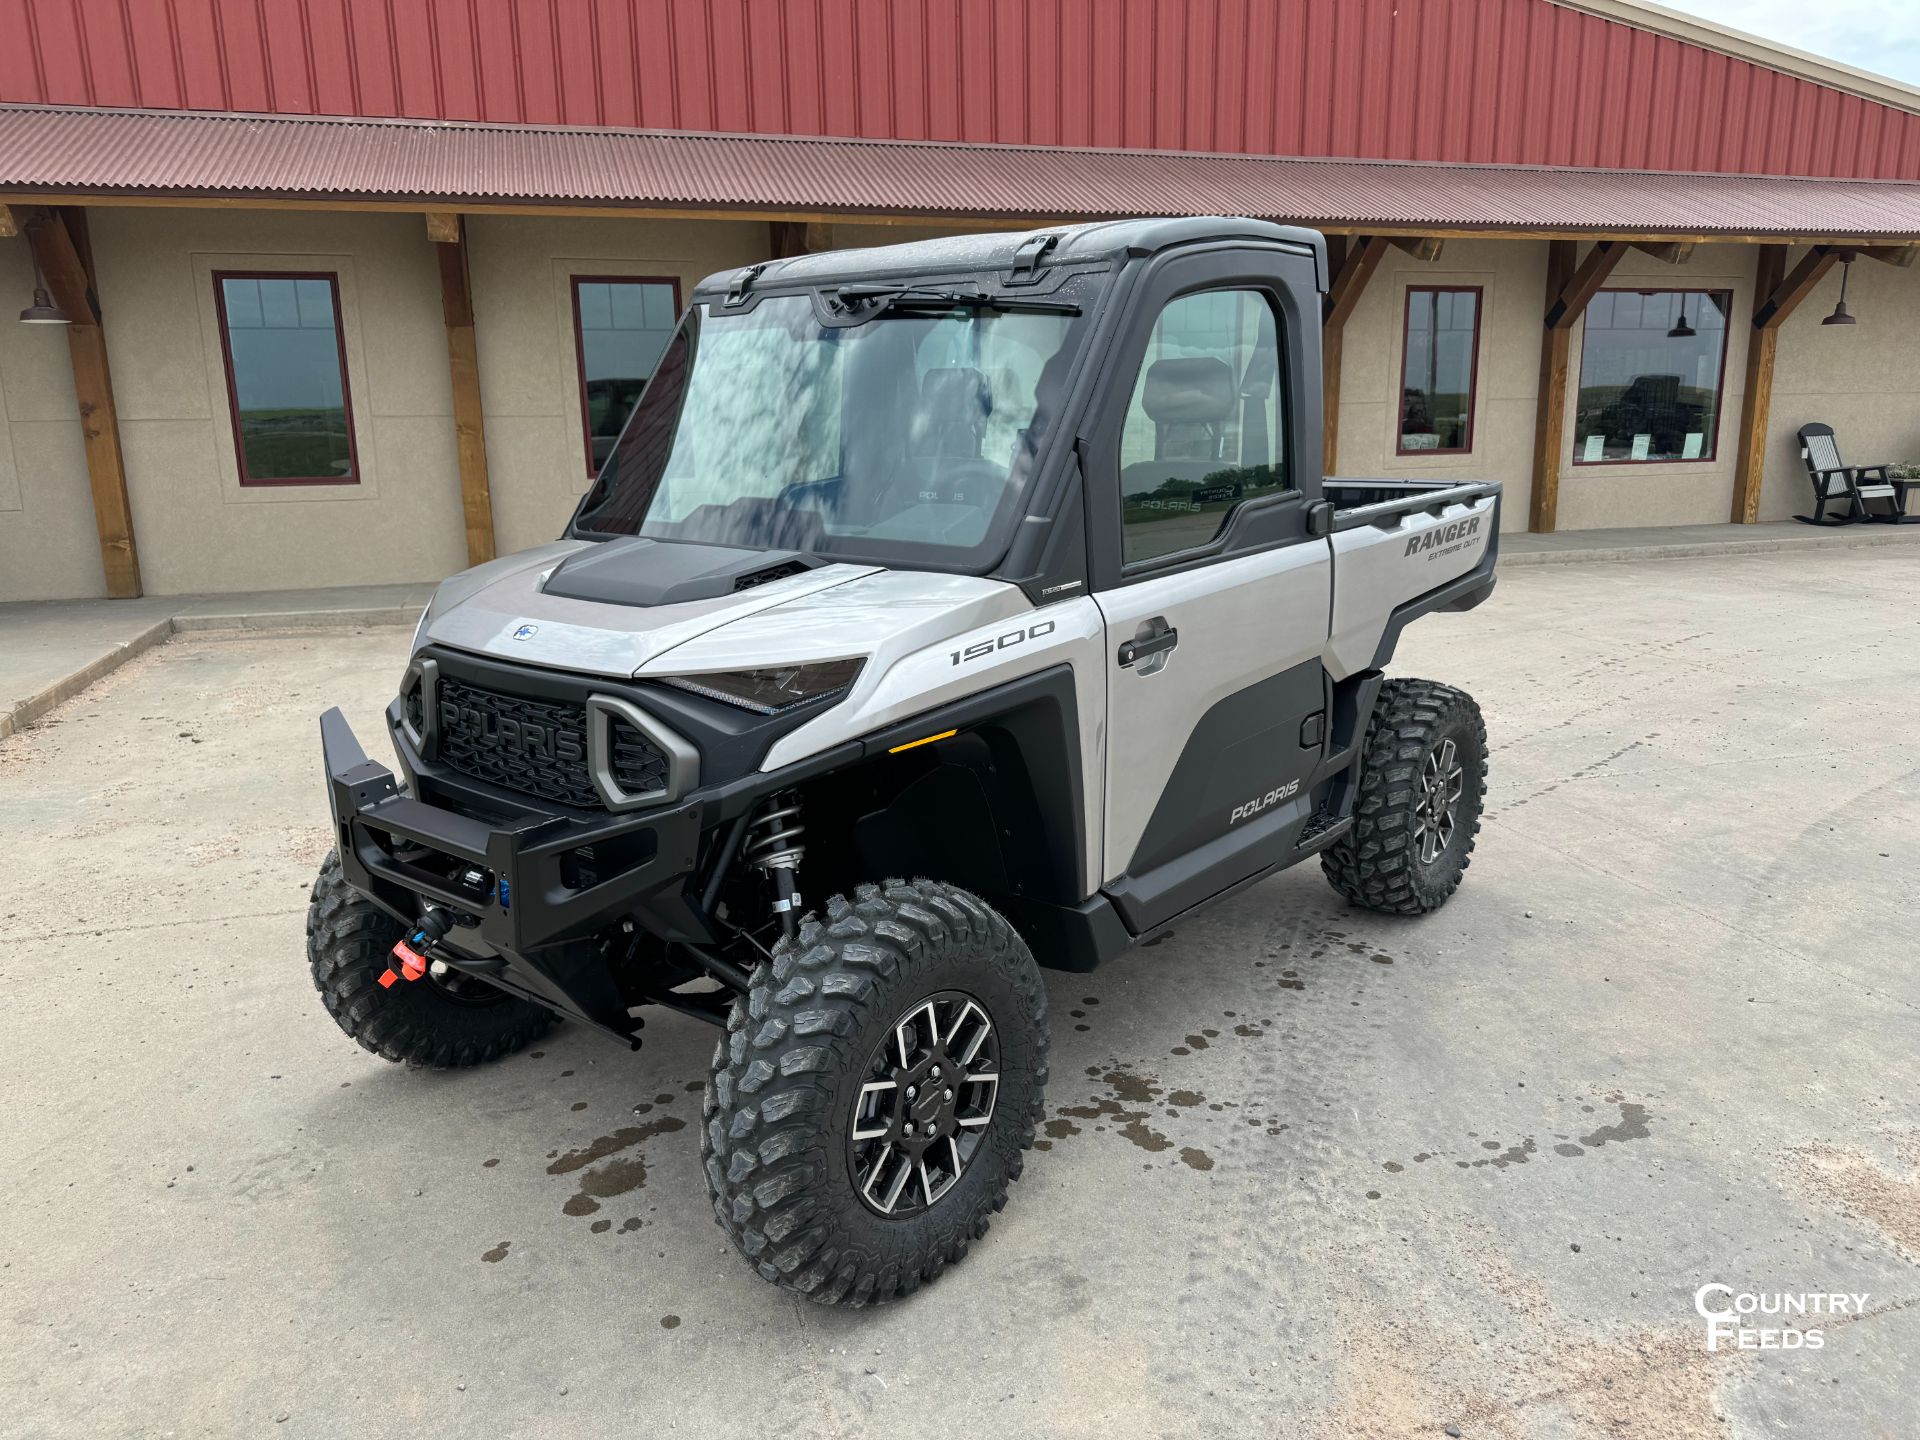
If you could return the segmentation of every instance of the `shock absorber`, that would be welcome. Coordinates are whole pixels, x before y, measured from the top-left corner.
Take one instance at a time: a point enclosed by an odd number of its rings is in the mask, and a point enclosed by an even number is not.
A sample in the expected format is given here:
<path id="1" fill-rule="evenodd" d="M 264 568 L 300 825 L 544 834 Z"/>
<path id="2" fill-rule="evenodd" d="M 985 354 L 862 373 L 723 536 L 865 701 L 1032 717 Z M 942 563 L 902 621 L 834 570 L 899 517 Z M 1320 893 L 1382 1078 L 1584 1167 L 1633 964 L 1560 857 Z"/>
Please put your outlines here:
<path id="1" fill-rule="evenodd" d="M 743 859 L 766 874 L 772 882 L 777 897 L 772 908 L 788 938 L 796 938 L 802 901 L 798 890 L 796 871 L 805 854 L 799 794 L 792 790 L 775 793 L 766 800 L 752 822 L 743 846 Z"/>

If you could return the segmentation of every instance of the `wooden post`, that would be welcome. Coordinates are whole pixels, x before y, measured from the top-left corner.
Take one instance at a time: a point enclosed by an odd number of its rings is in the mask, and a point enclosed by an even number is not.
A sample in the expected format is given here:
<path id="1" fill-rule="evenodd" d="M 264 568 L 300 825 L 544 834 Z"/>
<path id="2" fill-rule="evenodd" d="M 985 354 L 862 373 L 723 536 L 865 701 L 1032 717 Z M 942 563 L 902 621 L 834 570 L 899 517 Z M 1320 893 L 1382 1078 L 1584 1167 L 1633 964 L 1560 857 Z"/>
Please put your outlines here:
<path id="1" fill-rule="evenodd" d="M 108 594 L 115 598 L 135 598 L 143 594 L 109 362 L 96 292 L 83 209 L 40 211 L 26 223 L 34 260 L 53 300 L 68 317 L 67 335 L 104 577 Z"/>
<path id="2" fill-rule="evenodd" d="M 1785 270 L 1785 245 L 1760 246 L 1756 267 L 1755 299 L 1756 319 L 1749 332 L 1731 516 L 1732 523 L 1743 524 L 1756 522 L 1762 485 L 1772 383 L 1778 340 L 1778 323 L 1771 317 L 1763 324 L 1757 314 L 1778 289 Z"/>
<path id="3" fill-rule="evenodd" d="M 436 241 L 440 270 L 444 321 L 446 327 L 461 494 L 469 565 L 476 565 L 495 558 L 496 552 L 482 406 L 478 378 L 477 350 L 463 218 L 452 241 Z"/>
<path id="4" fill-rule="evenodd" d="M 1359 237 L 1345 249 L 1337 266 L 1330 251 L 1331 284 L 1324 302 L 1322 355 L 1323 375 L 1323 474 L 1331 475 L 1337 472 L 1344 325 L 1391 242 L 1384 236 Z"/>
<path id="5" fill-rule="evenodd" d="M 1534 463 L 1529 506 L 1529 529 L 1536 532 L 1550 532 L 1555 528 L 1570 339 L 1570 329 L 1549 324 L 1544 327 L 1536 410 Z M 1571 240 L 1550 240 L 1545 297 L 1549 310 L 1566 288 L 1574 273 L 1577 244 Z"/>
<path id="6" fill-rule="evenodd" d="M 1601 240 L 1576 267 L 1577 242 L 1560 240 L 1550 242 L 1541 364 L 1537 397 L 1533 475 L 1529 509 L 1529 529 L 1543 533 L 1556 529 L 1558 493 L 1561 472 L 1571 328 L 1629 248 L 1625 243 Z"/>

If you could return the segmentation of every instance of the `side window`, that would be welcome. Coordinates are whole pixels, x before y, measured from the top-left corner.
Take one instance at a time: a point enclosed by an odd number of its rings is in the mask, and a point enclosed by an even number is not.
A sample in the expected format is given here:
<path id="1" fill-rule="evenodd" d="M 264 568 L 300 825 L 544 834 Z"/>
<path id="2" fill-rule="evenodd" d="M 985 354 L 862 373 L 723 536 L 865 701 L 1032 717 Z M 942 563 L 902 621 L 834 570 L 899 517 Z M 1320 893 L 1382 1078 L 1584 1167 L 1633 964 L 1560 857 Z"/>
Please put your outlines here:
<path id="1" fill-rule="evenodd" d="M 1241 502 L 1290 490 L 1283 430 L 1284 377 L 1274 309 L 1266 294 L 1252 290 L 1221 290 L 1184 296 L 1167 304 L 1154 327 L 1131 398 L 1122 433 L 1123 558 L 1128 565 L 1206 544 L 1218 534 L 1228 514 Z"/>

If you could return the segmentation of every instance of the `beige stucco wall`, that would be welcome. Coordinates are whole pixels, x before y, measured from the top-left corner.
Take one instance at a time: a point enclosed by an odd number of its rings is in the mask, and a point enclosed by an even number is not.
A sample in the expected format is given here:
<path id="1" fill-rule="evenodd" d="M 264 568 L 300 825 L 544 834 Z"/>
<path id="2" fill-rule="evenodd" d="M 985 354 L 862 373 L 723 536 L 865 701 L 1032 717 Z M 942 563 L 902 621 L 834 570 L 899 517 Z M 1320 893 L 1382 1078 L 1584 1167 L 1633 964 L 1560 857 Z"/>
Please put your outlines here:
<path id="1" fill-rule="evenodd" d="M 694 284 L 712 272 L 770 258 L 771 235 L 764 222 L 663 221 L 554 217 L 478 217 L 468 220 L 471 278 L 497 544 L 502 554 L 551 540 L 560 532 L 588 484 L 570 278 L 576 275 L 632 275 L 678 279 L 683 309 Z"/>
<path id="2" fill-rule="evenodd" d="M 1423 262 L 1396 247 L 1388 249 L 1348 319 L 1344 337 L 1337 471 L 1340 475 L 1416 479 L 1494 479 L 1505 485 L 1502 528 L 1526 529 L 1539 364 L 1540 328 L 1547 248 L 1544 242 L 1448 240 L 1436 262 Z M 1481 286 L 1482 315 L 1471 452 L 1463 454 L 1397 456 L 1406 291 L 1410 285 Z"/>
<path id="3" fill-rule="evenodd" d="M 1847 305 L 1859 322 L 1851 327 L 1821 325 L 1839 297 L 1841 273 L 1836 266 L 1782 325 L 1776 359 L 1759 519 L 1768 522 L 1811 511 L 1811 489 L 1798 450 L 1797 431 L 1802 424 L 1821 421 L 1834 427 L 1843 459 L 1854 464 L 1920 460 L 1920 268 L 1902 269 L 1865 259 L 1853 263 L 1847 283 Z M 1796 250 L 1789 257 L 1790 266 L 1805 252 Z"/>
<path id="4" fill-rule="evenodd" d="M 446 347 L 435 257 L 419 216 L 101 207 L 89 217 L 145 589 L 154 594 L 377 583 L 436 578 L 465 564 Z M 361 483 L 354 485 L 241 487 L 210 275 L 216 268 L 336 272 Z"/>
<path id="5" fill-rule="evenodd" d="M 35 598 L 62 599 L 105 595 L 105 588 L 90 497 L 65 327 L 16 324 L 9 304 L 26 305 L 33 292 L 33 267 L 26 237 L 0 240 L 0 601 Z"/>
<path id="6" fill-rule="evenodd" d="M 462 568 L 465 554 L 436 258 L 419 216 L 97 207 L 90 215 L 145 587 L 156 594 L 427 579 Z M 1506 527 L 1526 527 L 1546 250 L 1545 242 L 1451 240 L 1434 264 L 1391 249 L 1347 322 L 1339 471 L 1348 475 L 1499 479 L 1507 485 Z M 468 222 L 498 548 L 507 553 L 556 535 L 587 482 L 569 278 L 579 273 L 672 276 L 686 295 L 705 274 L 768 257 L 770 235 L 762 222 L 483 217 Z M 362 482 L 359 486 L 242 488 L 238 482 L 210 277 L 215 268 L 320 270 L 338 273 Z M 1861 260 L 1848 283 L 1857 327 L 1821 327 L 1840 288 L 1835 271 L 1782 327 L 1760 518 L 1778 520 L 1807 507 L 1794 431 L 1807 420 L 1827 420 L 1853 460 L 1920 459 L 1920 274 Z M 100 595 L 103 587 L 64 330 L 0 322 L 0 600 Z M 1573 466 L 1572 423 L 1583 332 L 1576 323 L 1563 434 L 1560 528 L 1724 522 L 1730 505 L 1748 327 L 1731 328 L 1714 459 L 1696 464 Z M 1409 284 L 1480 285 L 1483 301 L 1473 451 L 1465 456 L 1395 455 L 1405 290 Z M 1737 317 L 1751 314 L 1755 248 L 1701 245 L 1683 268 L 1630 252 L 1609 283 L 1731 288 Z M 0 295 L 30 296 L 33 271 L 25 239 L 0 242 Z M 833 241 L 842 248 L 929 237 L 931 228 L 838 224 Z"/>

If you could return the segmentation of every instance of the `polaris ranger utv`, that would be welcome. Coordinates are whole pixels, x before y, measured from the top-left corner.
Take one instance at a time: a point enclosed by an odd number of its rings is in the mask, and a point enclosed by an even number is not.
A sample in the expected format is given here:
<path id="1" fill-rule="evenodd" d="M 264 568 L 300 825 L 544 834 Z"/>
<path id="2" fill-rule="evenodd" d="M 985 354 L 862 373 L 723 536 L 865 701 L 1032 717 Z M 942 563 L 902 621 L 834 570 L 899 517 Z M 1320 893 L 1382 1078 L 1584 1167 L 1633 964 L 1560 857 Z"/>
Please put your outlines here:
<path id="1" fill-rule="evenodd" d="M 1485 728 L 1470 696 L 1431 681 L 1382 678 L 1403 626 L 1425 612 L 1476 606 L 1493 588 L 1500 498 L 1496 484 L 1327 480 L 1320 471 L 1320 332 L 1328 260 L 1319 234 L 1237 218 L 1109 222 L 799 257 L 705 280 L 563 539 L 448 579 L 426 610 L 387 722 L 402 776 L 368 759 L 337 709 L 320 718 L 337 847 L 313 888 L 308 954 L 324 1003 L 347 1034 L 392 1061 L 460 1068 L 516 1052 L 562 1016 L 638 1048 L 644 1007 L 659 1005 L 724 1027 L 705 1092 L 702 1152 L 718 1223 L 764 1277 L 822 1302 L 864 1304 L 907 1294 L 962 1256 L 1004 1203 L 1041 1115 L 1049 1046 L 1041 966 L 1084 972 L 1167 933 L 1201 908 L 1317 853 L 1333 888 L 1358 906 L 1413 916 L 1444 904 L 1468 864 L 1484 796 Z"/>

